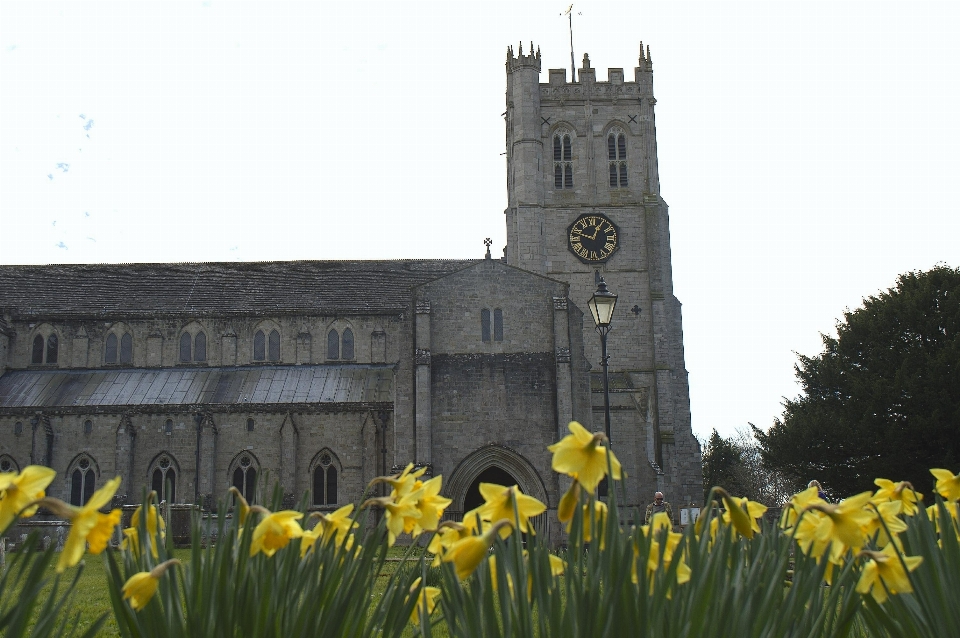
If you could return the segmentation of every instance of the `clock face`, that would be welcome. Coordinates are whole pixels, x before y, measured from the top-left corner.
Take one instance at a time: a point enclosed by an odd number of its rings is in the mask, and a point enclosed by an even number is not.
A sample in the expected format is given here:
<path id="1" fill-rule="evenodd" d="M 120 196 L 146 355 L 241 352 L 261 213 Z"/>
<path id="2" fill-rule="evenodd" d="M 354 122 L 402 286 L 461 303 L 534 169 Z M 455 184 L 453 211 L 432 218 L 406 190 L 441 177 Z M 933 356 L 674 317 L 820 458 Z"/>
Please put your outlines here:
<path id="1" fill-rule="evenodd" d="M 599 214 L 587 214 L 579 216 L 568 229 L 568 247 L 583 263 L 595 263 L 607 261 L 619 247 L 618 229 L 608 218 Z"/>

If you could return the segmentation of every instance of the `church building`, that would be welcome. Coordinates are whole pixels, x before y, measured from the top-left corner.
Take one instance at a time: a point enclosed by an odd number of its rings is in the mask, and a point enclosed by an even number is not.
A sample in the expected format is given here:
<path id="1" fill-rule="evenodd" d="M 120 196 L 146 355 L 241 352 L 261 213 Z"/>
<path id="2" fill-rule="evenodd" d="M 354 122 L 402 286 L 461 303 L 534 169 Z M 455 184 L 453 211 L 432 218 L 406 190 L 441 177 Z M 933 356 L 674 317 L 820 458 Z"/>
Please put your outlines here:
<path id="1" fill-rule="evenodd" d="M 58 474 L 48 493 L 80 505 L 105 481 L 119 474 L 124 480 L 117 502 L 136 503 L 145 485 L 171 503 L 211 503 L 235 485 L 252 501 L 265 499 L 278 481 L 289 507 L 306 495 L 311 508 L 326 511 L 357 500 L 370 480 L 413 462 L 441 475 L 454 517 L 479 504 L 479 482 L 515 483 L 550 507 L 537 525 L 552 541 L 562 538 L 554 513 L 566 484 L 551 469 L 547 446 L 566 434 L 568 421 L 578 420 L 594 432 L 606 429 L 600 340 L 586 304 L 602 279 L 619 298 L 608 339 L 610 438 L 628 476 L 622 485 L 628 507 L 643 507 L 659 488 L 677 508 L 702 501 L 700 448 L 692 433 L 679 301 L 673 294 L 667 206 L 659 193 L 651 54 L 643 51 L 629 81 L 621 68 L 608 68 L 606 81 L 598 81 L 588 56 L 570 80 L 563 69 L 549 69 L 547 83 L 540 83 L 540 52 L 507 49 L 506 66 L 507 245 L 502 256 L 465 260 L 327 261 L 86 265 L 0 266 L 0 471 L 16 471 L 31 463 L 51 466 Z"/>

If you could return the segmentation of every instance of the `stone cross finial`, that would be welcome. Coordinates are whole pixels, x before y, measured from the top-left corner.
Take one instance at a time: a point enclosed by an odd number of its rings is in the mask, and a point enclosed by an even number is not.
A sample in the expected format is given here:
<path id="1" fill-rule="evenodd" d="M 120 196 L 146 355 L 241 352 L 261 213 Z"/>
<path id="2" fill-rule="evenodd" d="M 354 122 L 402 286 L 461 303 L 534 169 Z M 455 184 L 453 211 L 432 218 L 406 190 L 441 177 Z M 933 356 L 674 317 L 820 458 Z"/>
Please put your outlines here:
<path id="1" fill-rule="evenodd" d="M 485 259 L 490 260 L 492 257 L 491 253 L 490 248 L 492 244 L 492 238 L 485 238 L 484 243 L 486 250 Z"/>

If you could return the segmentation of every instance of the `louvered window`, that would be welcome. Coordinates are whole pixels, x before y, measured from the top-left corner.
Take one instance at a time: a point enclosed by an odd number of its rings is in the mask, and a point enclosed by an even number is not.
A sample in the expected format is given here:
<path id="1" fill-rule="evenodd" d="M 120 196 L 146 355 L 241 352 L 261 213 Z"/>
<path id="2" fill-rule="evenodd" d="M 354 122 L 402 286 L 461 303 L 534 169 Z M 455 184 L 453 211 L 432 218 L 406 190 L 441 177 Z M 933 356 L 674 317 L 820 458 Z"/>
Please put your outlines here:
<path id="1" fill-rule="evenodd" d="M 609 171 L 609 184 L 611 188 L 628 188 L 626 141 L 625 134 L 619 130 L 615 130 L 610 132 L 607 139 Z"/>
<path id="2" fill-rule="evenodd" d="M 559 131 L 554 136 L 553 142 L 554 156 L 554 177 L 556 189 L 573 189 L 572 149 L 572 142 L 571 133 L 564 131 Z"/>

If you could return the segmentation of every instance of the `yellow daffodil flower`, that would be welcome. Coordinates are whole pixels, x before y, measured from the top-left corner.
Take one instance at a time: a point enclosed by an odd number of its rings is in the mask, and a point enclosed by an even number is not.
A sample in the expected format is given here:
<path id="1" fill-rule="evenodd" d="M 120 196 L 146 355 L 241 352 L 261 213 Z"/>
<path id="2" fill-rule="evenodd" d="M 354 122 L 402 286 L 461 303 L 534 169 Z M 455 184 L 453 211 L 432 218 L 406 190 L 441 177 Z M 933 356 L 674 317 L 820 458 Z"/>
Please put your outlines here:
<path id="1" fill-rule="evenodd" d="M 898 501 L 902 503 L 902 513 L 908 516 L 912 516 L 918 512 L 918 501 L 922 501 L 923 495 L 915 492 L 912 485 L 908 482 L 904 481 L 896 483 L 886 479 L 878 478 L 874 482 L 879 488 L 871 501 L 878 504 L 889 501 Z"/>
<path id="2" fill-rule="evenodd" d="M 384 482 L 390 485 L 392 489 L 391 497 L 394 501 L 398 501 L 415 490 L 415 485 L 417 481 L 426 471 L 428 467 L 422 467 L 414 472 L 414 463 L 409 463 L 401 473 L 397 475 L 380 477 L 375 478 L 370 484 L 371 486 L 378 483 Z"/>
<path id="3" fill-rule="evenodd" d="M 37 503 L 72 522 L 69 533 L 59 557 L 56 571 L 60 573 L 77 564 L 82 558 L 89 540 L 91 554 L 99 554 L 105 549 L 109 538 L 120 521 L 121 513 L 118 508 L 107 514 L 100 513 L 99 509 L 107 505 L 113 497 L 121 482 L 119 475 L 108 482 L 91 496 L 87 503 L 80 507 L 69 505 L 58 499 L 45 498 Z"/>
<path id="4" fill-rule="evenodd" d="M 608 451 L 612 477 L 619 481 L 622 477 L 621 465 L 612 451 L 599 444 L 606 438 L 602 433 L 592 434 L 576 421 L 571 421 L 568 428 L 571 433 L 547 448 L 553 453 L 552 466 L 554 471 L 574 477 L 588 492 L 593 492 L 599 483 L 607 473 L 607 457 Z"/>
<path id="5" fill-rule="evenodd" d="M 894 541 L 896 535 L 906 530 L 908 526 L 898 515 L 905 506 L 904 501 L 896 500 L 881 503 L 877 505 L 877 516 L 873 517 L 865 529 L 865 536 L 870 537 L 877 533 L 877 545 L 882 548 Z"/>
<path id="6" fill-rule="evenodd" d="M 664 527 L 661 521 L 655 525 L 653 520 L 649 526 L 643 526 L 641 529 L 645 535 L 652 534 L 646 561 L 646 568 L 649 591 L 652 595 L 654 587 L 654 577 L 658 570 L 667 571 L 674 559 L 683 535 L 670 531 L 670 526 Z M 692 570 L 679 555 L 676 573 L 676 581 L 678 585 L 690 581 Z M 636 584 L 639 582 L 638 576 L 639 542 L 634 542 L 634 559 L 631 576 L 632 582 Z M 670 598 L 669 589 L 666 596 Z"/>
<path id="7" fill-rule="evenodd" d="M 292 510 L 286 510 L 272 513 L 262 510 L 267 514 L 254 530 L 251 542 L 250 553 L 251 557 L 261 552 L 270 557 L 288 544 L 291 539 L 303 537 L 303 530 L 297 521 L 303 517 L 303 513 Z M 260 510 L 259 506 L 254 506 L 251 511 Z"/>
<path id="8" fill-rule="evenodd" d="M 507 487 L 491 483 L 480 483 L 479 490 L 486 502 L 481 509 L 483 519 L 494 523 L 501 520 L 511 521 L 515 527 L 524 533 L 534 533 L 533 527 L 528 524 L 529 518 L 539 515 L 546 510 L 546 505 L 535 498 L 522 493 L 517 485 Z M 515 520 L 514 510 L 515 506 L 518 520 Z M 510 531 L 504 530 L 508 536 Z M 503 531 L 501 535 L 505 537 Z"/>
<path id="9" fill-rule="evenodd" d="M 414 520 L 413 535 L 417 536 L 425 530 L 432 531 L 436 530 L 440 523 L 440 518 L 447 507 L 452 503 L 451 499 L 439 495 L 442 485 L 442 476 L 437 476 L 423 483 L 421 487 L 422 494 L 416 506 L 422 516 Z"/>
<path id="10" fill-rule="evenodd" d="M 572 519 L 576 510 L 577 505 L 579 501 L 580 489 L 580 485 L 577 480 L 573 480 L 569 488 L 560 499 L 557 512 L 558 520 L 562 523 L 569 523 Z"/>
<path id="11" fill-rule="evenodd" d="M 242 529 L 250 510 L 250 506 L 240 491 L 236 486 L 231 486 L 228 492 L 235 497 L 237 504 L 236 512 L 239 524 Z"/>
<path id="12" fill-rule="evenodd" d="M 453 562 L 457 576 L 462 581 L 475 571 L 477 567 L 488 554 L 489 549 L 502 528 L 512 526 L 508 520 L 500 520 L 495 523 L 485 532 L 479 536 L 469 536 L 454 543 L 443 556 L 442 562 Z"/>
<path id="13" fill-rule="evenodd" d="M 26 507 L 32 503 L 44 498 L 46 489 L 52 481 L 56 474 L 54 470 L 43 466 L 31 465 L 26 467 L 19 474 L 14 472 L 0 473 L 0 536 L 18 516 L 29 517 L 36 513 L 38 505 Z"/>
<path id="14" fill-rule="evenodd" d="M 158 559 L 158 533 L 161 540 L 165 537 L 165 522 L 159 514 L 158 508 L 150 502 L 155 493 L 151 493 L 148 497 L 147 513 L 145 522 L 148 534 L 147 543 L 150 547 L 151 553 L 154 559 Z M 141 553 L 139 538 L 139 527 L 144 505 L 139 505 L 131 516 L 131 527 L 122 530 L 125 537 L 122 545 L 122 549 L 127 549 L 136 554 Z"/>
<path id="15" fill-rule="evenodd" d="M 960 473 L 954 475 L 950 470 L 942 469 L 931 469 L 930 472 L 937 480 L 936 485 L 936 490 L 946 501 L 951 502 L 960 500 Z"/>
<path id="16" fill-rule="evenodd" d="M 860 555 L 869 559 L 864 566 L 860 578 L 856 587 L 856 591 L 864 595 L 869 594 L 880 604 L 885 602 L 889 594 L 911 593 L 913 589 L 907 572 L 912 571 L 922 562 L 923 558 L 919 556 L 913 557 L 903 556 L 902 561 L 895 546 L 891 544 L 884 548 L 883 552 L 865 551 Z"/>
<path id="17" fill-rule="evenodd" d="M 555 578 L 563 574 L 565 570 L 565 561 L 557 555 L 551 554 L 548 556 L 550 564 L 551 569 L 551 573 Z"/>
<path id="18" fill-rule="evenodd" d="M 155 594 L 158 588 L 160 578 L 172 565 L 179 565 L 180 561 L 176 559 L 171 559 L 159 565 L 149 572 L 139 572 L 131 576 L 124 584 L 122 588 L 122 598 L 129 600 L 132 609 L 138 611 L 146 606 Z"/>
<path id="19" fill-rule="evenodd" d="M 316 541 L 322 538 L 327 542 L 333 540 L 339 545 L 360 525 L 349 517 L 354 508 L 354 504 L 348 504 L 327 515 L 315 512 L 310 518 L 317 518 L 318 522 L 312 530 L 304 530 L 302 535 L 300 548 L 301 558 L 315 545 Z"/>
<path id="20" fill-rule="evenodd" d="M 420 615 L 426 607 L 426 617 L 429 618 L 436 606 L 436 599 L 441 595 L 441 589 L 430 586 L 421 587 L 421 579 L 419 576 L 412 584 L 409 591 L 411 596 L 417 591 L 417 599 L 413 610 L 410 617 L 410 622 L 416 625 L 420 626 Z"/>
<path id="21" fill-rule="evenodd" d="M 754 534 L 761 532 L 757 521 L 767 510 L 766 506 L 749 500 L 745 498 L 734 498 L 721 488 L 715 490 L 723 499 L 726 509 L 722 516 L 724 522 L 731 523 L 740 534 L 749 539 L 753 538 Z"/>
<path id="22" fill-rule="evenodd" d="M 865 492 L 844 500 L 837 505 L 826 503 L 809 506 L 813 510 L 823 513 L 813 534 L 814 540 L 820 543 L 839 543 L 841 554 L 850 549 L 855 552 L 859 551 L 865 542 L 865 529 L 874 516 L 871 512 L 863 508 L 869 502 L 872 496 L 872 492 Z M 798 541 L 801 536 L 799 529 L 797 535 Z"/>
<path id="23" fill-rule="evenodd" d="M 593 505 L 586 504 L 582 506 L 582 538 L 583 542 L 588 543 L 592 541 L 594 527 L 597 531 L 597 535 L 600 542 L 600 548 L 604 550 L 605 544 L 604 533 L 607 514 L 607 507 L 604 502 L 597 500 L 593 500 Z M 566 529 L 569 534 L 573 523 L 572 520 L 567 525 Z M 666 519 L 666 513 L 662 514 Z"/>
<path id="24" fill-rule="evenodd" d="M 819 497 L 819 490 L 815 485 L 792 496 L 790 500 L 785 508 L 781 517 L 781 526 L 787 533 L 791 532 L 801 514 L 806 511 L 812 505 L 825 503 L 825 501 Z"/>
<path id="25" fill-rule="evenodd" d="M 378 505 L 384 509 L 388 536 L 388 545 L 392 547 L 400 533 L 412 531 L 416 520 L 423 515 L 417 507 L 419 500 L 422 495 L 422 490 L 417 490 L 406 495 L 395 501 L 392 497 L 381 497 L 370 499 L 364 503 L 364 507 L 371 505 Z"/>

